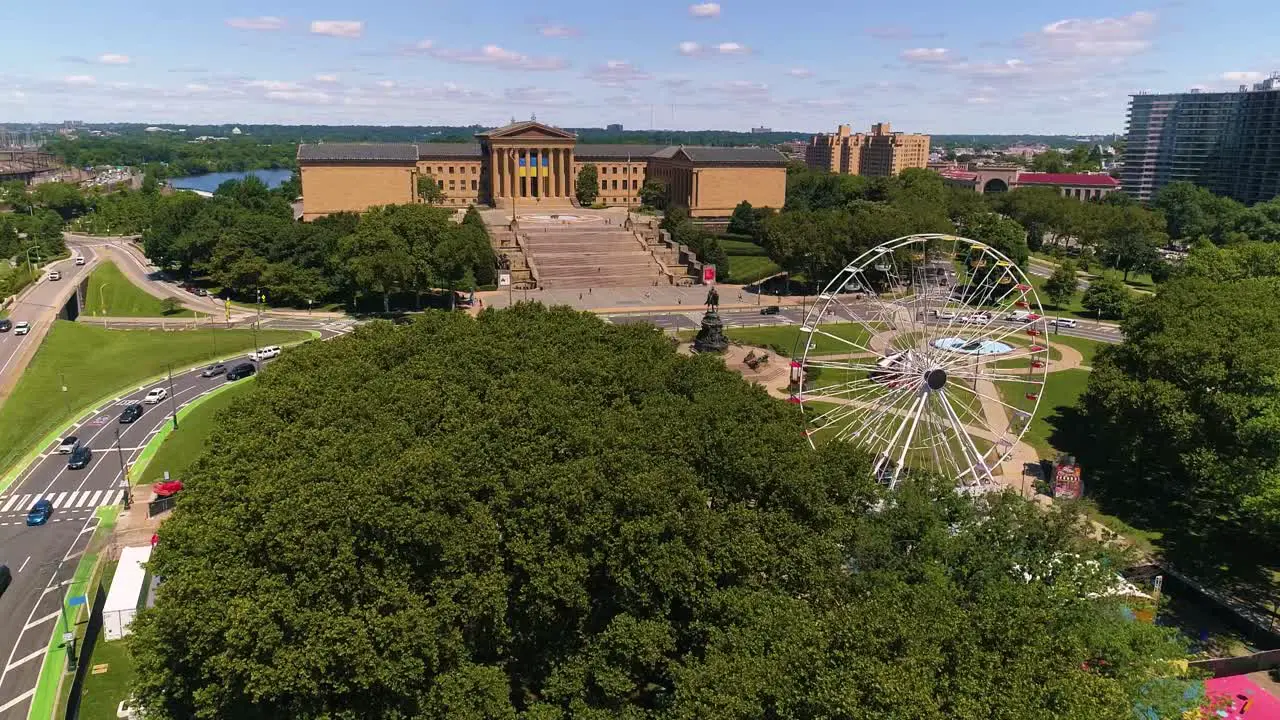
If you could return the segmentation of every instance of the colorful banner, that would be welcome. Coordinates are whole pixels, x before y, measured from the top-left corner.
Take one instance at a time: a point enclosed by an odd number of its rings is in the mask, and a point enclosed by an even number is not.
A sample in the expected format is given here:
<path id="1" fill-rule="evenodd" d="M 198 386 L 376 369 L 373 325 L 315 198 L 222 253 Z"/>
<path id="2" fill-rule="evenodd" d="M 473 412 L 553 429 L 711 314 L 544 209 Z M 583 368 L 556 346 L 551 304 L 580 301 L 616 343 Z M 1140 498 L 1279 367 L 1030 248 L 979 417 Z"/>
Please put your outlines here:
<path id="1" fill-rule="evenodd" d="M 713 265 L 704 265 L 702 280 L 704 285 L 714 285 L 716 281 L 716 267 Z"/>
<path id="2" fill-rule="evenodd" d="M 1053 498 L 1061 498 L 1080 499 L 1083 494 L 1080 467 L 1075 464 L 1060 463 L 1056 465 L 1053 486 Z"/>

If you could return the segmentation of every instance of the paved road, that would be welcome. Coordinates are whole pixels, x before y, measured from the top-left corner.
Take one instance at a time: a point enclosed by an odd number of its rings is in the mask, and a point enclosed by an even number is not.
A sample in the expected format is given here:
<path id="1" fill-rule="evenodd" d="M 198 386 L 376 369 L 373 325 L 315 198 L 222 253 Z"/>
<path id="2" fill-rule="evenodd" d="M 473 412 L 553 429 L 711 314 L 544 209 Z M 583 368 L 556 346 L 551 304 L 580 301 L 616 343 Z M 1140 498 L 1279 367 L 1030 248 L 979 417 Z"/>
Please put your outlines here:
<path id="1" fill-rule="evenodd" d="M 63 305 L 74 291 L 75 286 L 91 267 L 96 256 L 93 250 L 87 248 L 83 251 L 87 261 L 86 266 L 76 266 L 72 258 L 47 265 L 45 274 L 9 310 L 9 318 L 15 323 L 26 320 L 32 324 L 31 334 L 17 337 L 12 331 L 0 334 L 0 386 L 11 387 L 10 383 L 23 369 L 23 359 L 29 360 L 30 355 L 19 359 L 20 351 L 30 345 L 37 345 Z M 62 277 L 61 281 L 49 281 L 48 270 L 60 270 Z"/>
<path id="2" fill-rule="evenodd" d="M 7 490 L 0 494 L 0 562 L 11 566 L 13 583 L 0 599 L 0 711 L 0 720 L 25 720 L 51 634 L 63 632 L 59 609 L 80 555 L 84 551 L 97 523 L 93 513 L 98 507 L 122 503 L 126 488 L 116 447 L 116 430 L 120 433 L 120 448 L 127 462 L 134 463 L 146 441 L 165 424 L 176 409 L 226 382 L 222 377 L 200 378 L 198 369 L 173 377 L 173 401 L 145 407 L 144 415 L 132 424 L 120 425 L 117 418 L 125 406 L 139 401 L 153 387 L 169 386 L 165 381 L 144 386 L 120 396 L 70 432 L 94 449 L 90 465 L 82 470 L 68 470 L 65 455 L 54 454 L 56 443 Z M 26 527 L 25 513 L 38 498 L 49 498 L 56 508 L 47 526 Z M 321 329 L 323 340 L 339 335 L 338 331 Z"/>

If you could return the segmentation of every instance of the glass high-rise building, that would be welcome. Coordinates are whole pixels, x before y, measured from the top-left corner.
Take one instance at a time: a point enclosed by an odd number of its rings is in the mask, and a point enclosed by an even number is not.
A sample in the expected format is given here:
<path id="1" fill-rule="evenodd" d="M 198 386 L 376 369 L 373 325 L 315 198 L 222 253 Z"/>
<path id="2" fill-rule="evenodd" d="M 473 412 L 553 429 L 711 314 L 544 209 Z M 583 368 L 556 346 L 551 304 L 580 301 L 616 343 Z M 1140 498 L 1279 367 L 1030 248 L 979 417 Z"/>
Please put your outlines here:
<path id="1" fill-rule="evenodd" d="M 1149 202 L 1159 189 L 1170 182 L 1182 180 L 1193 182 L 1214 192 L 1250 204 L 1280 196 L 1280 73 L 1249 88 L 1243 85 L 1238 92 L 1195 92 L 1167 94 L 1139 94 L 1131 96 L 1124 161 L 1120 174 L 1124 192 L 1143 202 Z"/>

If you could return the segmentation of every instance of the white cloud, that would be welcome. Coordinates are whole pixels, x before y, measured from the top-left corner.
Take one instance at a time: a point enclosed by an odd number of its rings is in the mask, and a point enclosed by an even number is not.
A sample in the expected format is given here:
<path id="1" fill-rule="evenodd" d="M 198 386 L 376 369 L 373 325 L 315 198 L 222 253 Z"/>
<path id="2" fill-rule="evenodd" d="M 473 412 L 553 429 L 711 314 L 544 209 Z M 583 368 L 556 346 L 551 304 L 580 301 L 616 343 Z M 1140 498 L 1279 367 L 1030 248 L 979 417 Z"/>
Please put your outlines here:
<path id="1" fill-rule="evenodd" d="M 650 75 L 640 70 L 629 62 L 621 60 L 609 60 L 605 64 L 592 67 L 585 73 L 585 77 L 603 86 L 610 87 L 625 87 L 634 82 L 649 79 Z"/>
<path id="2" fill-rule="evenodd" d="M 721 7 L 718 3 L 712 2 L 706 2 L 689 6 L 689 12 L 692 16 L 702 18 L 711 18 L 718 17 L 721 12 Z"/>
<path id="3" fill-rule="evenodd" d="M 364 23 L 360 21 L 338 20 L 317 20 L 310 23 L 310 32 L 314 34 L 347 38 L 359 38 L 363 32 Z"/>
<path id="4" fill-rule="evenodd" d="M 244 83 L 249 87 L 271 91 L 288 91 L 302 89 L 297 83 L 289 81 L 267 80 L 252 80 Z"/>
<path id="5" fill-rule="evenodd" d="M 63 82 L 67 85 L 82 87 L 88 87 L 96 84 L 96 80 L 94 76 L 90 75 L 72 75 L 64 77 Z"/>
<path id="6" fill-rule="evenodd" d="M 332 74 L 317 74 L 312 77 L 314 81 L 322 83 L 335 83 L 339 82 L 339 76 Z"/>
<path id="7" fill-rule="evenodd" d="M 787 74 L 796 78 L 808 78 L 812 77 L 814 73 L 807 68 L 797 67 L 798 68 L 793 68 L 787 71 Z"/>
<path id="8" fill-rule="evenodd" d="M 946 48 L 934 47 L 936 48 L 922 48 L 909 49 L 902 51 L 899 57 L 904 61 L 916 63 L 943 63 L 951 60 L 950 50 Z"/>
<path id="9" fill-rule="evenodd" d="M 396 87 L 396 82 L 389 80 L 381 80 L 374 83 L 379 87 L 386 89 L 391 89 Z"/>
<path id="10" fill-rule="evenodd" d="M 722 83 L 716 86 L 713 89 L 732 94 L 741 95 L 759 95 L 767 93 L 769 88 L 767 84 L 754 81 L 740 80 L 734 80 Z"/>
<path id="11" fill-rule="evenodd" d="M 1064 57 L 1124 57 L 1141 53 L 1151 48 L 1151 39 L 1158 20 L 1154 12 L 1138 11 L 1125 16 L 1112 18 L 1080 19 L 1064 19 L 1046 25 L 1038 32 L 1023 37 L 1020 43 L 1049 55 Z"/>
<path id="12" fill-rule="evenodd" d="M 210 86 L 200 83 L 188 83 L 183 87 L 189 91 L 199 93 L 210 91 Z"/>
<path id="13" fill-rule="evenodd" d="M 265 97 L 269 99 L 304 104 L 328 104 L 332 99 L 329 94 L 321 91 L 313 90 L 293 90 L 291 91 L 273 91 L 266 93 Z"/>
<path id="14" fill-rule="evenodd" d="M 1026 74 L 1031 71 L 1029 67 L 1023 60 L 1013 58 L 1000 63 L 987 62 L 975 63 L 957 63 L 948 68 L 954 71 L 979 77 L 1003 77 Z"/>
<path id="15" fill-rule="evenodd" d="M 538 31 L 542 36 L 552 38 L 565 38 L 572 37 L 582 34 L 577 28 L 561 24 L 549 23 L 551 24 L 543 24 L 538 27 Z"/>
<path id="16" fill-rule="evenodd" d="M 678 44 L 678 49 L 681 54 L 688 56 L 699 54 L 702 49 L 698 43 L 691 41 L 685 41 Z"/>
<path id="17" fill-rule="evenodd" d="M 749 48 L 737 42 L 724 42 L 715 46 L 716 51 L 721 54 L 746 54 L 750 52 Z"/>
<path id="18" fill-rule="evenodd" d="M 273 16 L 260 16 L 256 17 L 239 17 L 227 19 L 224 24 L 235 29 L 262 31 L 279 30 L 284 28 L 286 24 L 285 20 L 281 18 Z"/>
<path id="19" fill-rule="evenodd" d="M 549 56 L 531 56 L 490 44 L 484 46 L 478 50 L 466 50 L 437 47 L 431 40 L 424 40 L 416 44 L 411 50 L 425 53 L 435 58 L 449 62 L 469 64 L 487 64 L 514 70 L 543 71 L 563 70 L 569 64 L 561 58 Z"/>
<path id="20" fill-rule="evenodd" d="M 507 88 L 503 94 L 503 98 L 510 103 L 518 105 L 561 106 L 573 104 L 576 100 L 576 95 L 562 90 L 532 87 Z"/>
<path id="21" fill-rule="evenodd" d="M 121 65 L 129 64 L 131 61 L 130 57 L 126 55 L 113 53 L 105 53 L 98 56 L 97 61 L 102 64 Z"/>
<path id="22" fill-rule="evenodd" d="M 1252 71 L 1228 71 L 1221 74 L 1222 80 L 1232 82 L 1256 82 L 1260 81 L 1265 77 L 1262 72 Z"/>

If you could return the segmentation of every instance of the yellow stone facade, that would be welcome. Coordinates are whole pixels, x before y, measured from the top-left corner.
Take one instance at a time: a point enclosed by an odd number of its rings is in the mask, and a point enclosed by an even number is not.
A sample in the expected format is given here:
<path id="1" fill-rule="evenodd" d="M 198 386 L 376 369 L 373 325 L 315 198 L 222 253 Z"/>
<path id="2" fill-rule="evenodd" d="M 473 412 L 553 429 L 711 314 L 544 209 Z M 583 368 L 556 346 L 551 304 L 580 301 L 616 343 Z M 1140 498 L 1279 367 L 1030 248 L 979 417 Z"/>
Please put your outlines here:
<path id="1" fill-rule="evenodd" d="M 479 204 L 525 209 L 571 207 L 579 173 L 587 164 L 596 166 L 600 185 L 596 201 L 609 205 L 639 206 L 641 188 L 648 177 L 660 179 L 667 187 L 668 201 L 688 208 L 694 217 L 725 217 L 744 199 L 759 207 L 781 208 L 785 199 L 785 158 L 775 150 L 760 148 L 706 148 L 642 145 L 578 145 L 575 134 L 530 120 L 477 134 L 477 144 L 445 143 L 401 144 L 306 144 L 299 146 L 298 159 L 303 188 L 303 220 L 311 220 L 337 211 L 361 211 L 376 205 L 415 202 L 419 178 L 430 178 L 443 193 L 442 206 L 457 207 Z"/>
<path id="2" fill-rule="evenodd" d="M 811 168 L 841 174 L 872 176 L 895 176 L 909 168 L 925 168 L 928 162 L 931 136 L 891 131 L 890 123 L 875 123 L 869 134 L 851 133 L 849 125 L 840 125 L 836 133 L 814 135 L 806 147 L 806 164 Z"/>

